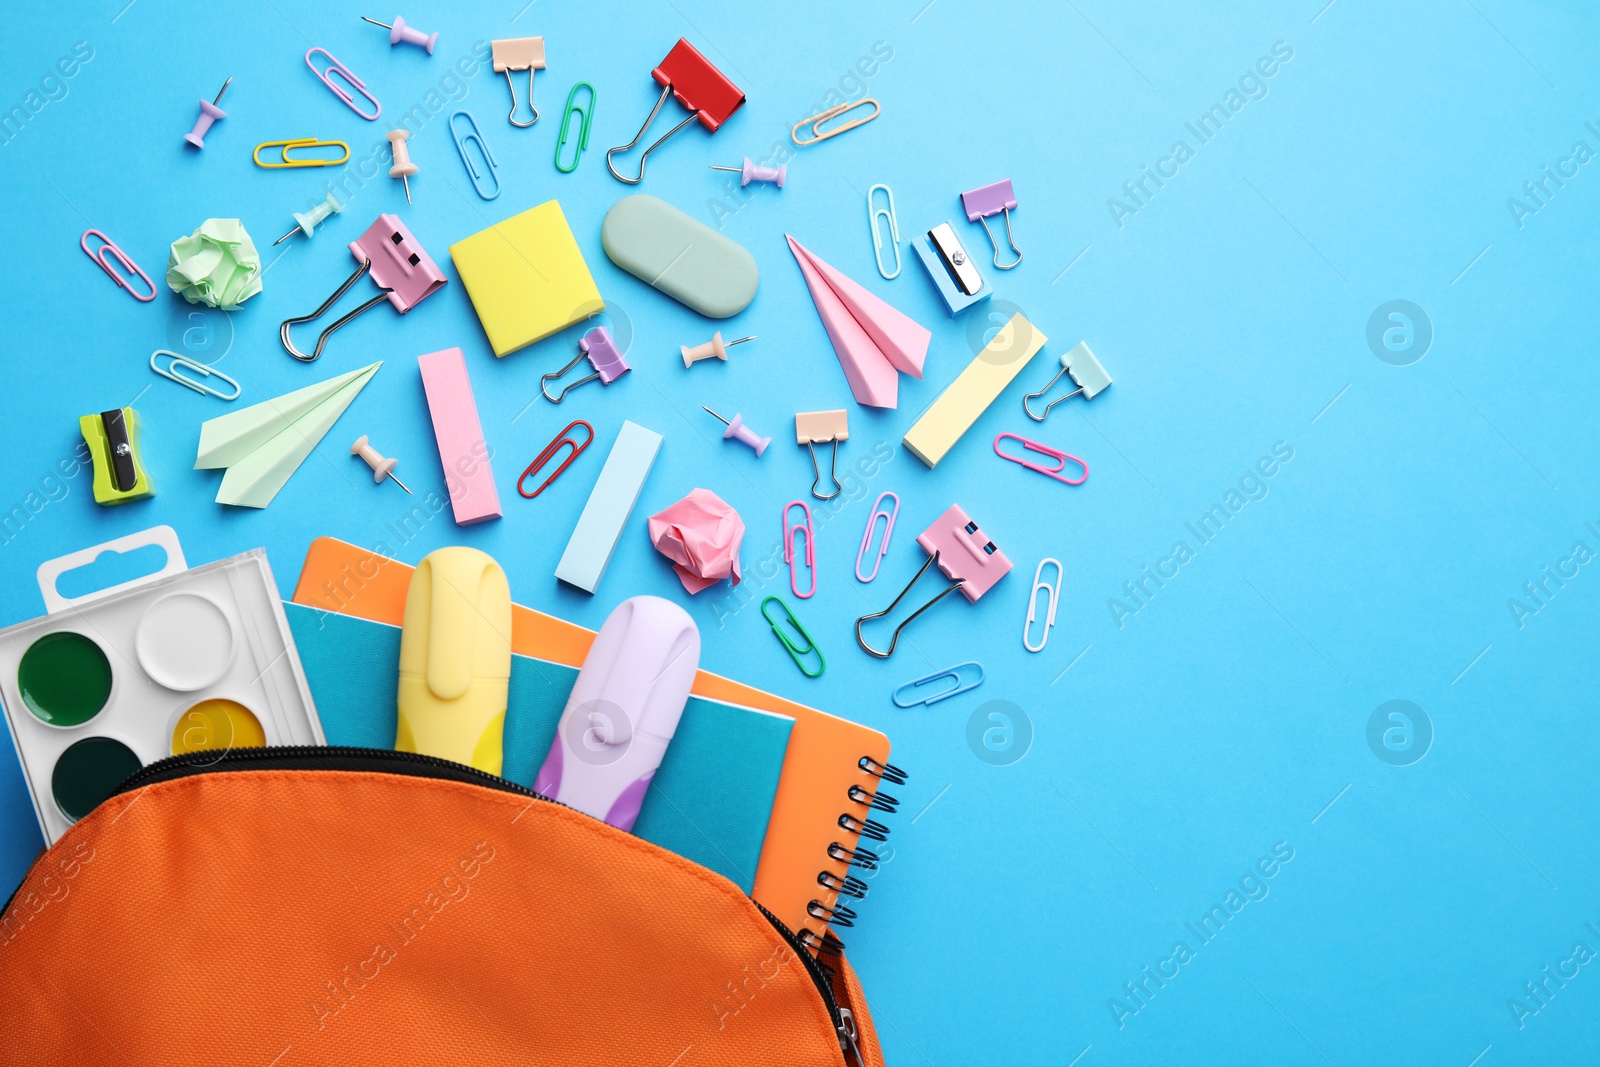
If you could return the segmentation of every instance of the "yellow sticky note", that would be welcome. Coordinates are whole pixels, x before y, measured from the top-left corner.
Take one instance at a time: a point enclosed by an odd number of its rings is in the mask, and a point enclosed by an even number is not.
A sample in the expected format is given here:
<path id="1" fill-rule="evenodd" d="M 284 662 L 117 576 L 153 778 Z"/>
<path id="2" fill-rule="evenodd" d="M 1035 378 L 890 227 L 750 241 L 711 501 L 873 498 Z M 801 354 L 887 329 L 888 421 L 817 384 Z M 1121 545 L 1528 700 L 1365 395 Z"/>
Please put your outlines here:
<path id="1" fill-rule="evenodd" d="M 450 245 L 450 254 L 496 356 L 501 357 L 583 321 L 606 308 L 557 200 L 550 200 Z"/>
<path id="2" fill-rule="evenodd" d="M 903 445 L 932 469 L 1048 341 L 1047 337 L 1020 313 L 1015 315 L 920 417 L 903 438 Z"/>

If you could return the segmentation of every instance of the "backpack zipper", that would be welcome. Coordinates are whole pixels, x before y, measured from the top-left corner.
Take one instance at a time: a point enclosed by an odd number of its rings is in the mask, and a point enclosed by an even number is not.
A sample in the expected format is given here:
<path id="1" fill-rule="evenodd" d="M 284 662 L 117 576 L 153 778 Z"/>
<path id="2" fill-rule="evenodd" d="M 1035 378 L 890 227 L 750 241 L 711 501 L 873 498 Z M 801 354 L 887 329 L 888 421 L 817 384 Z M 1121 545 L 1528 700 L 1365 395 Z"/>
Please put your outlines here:
<path id="1" fill-rule="evenodd" d="M 362 747 L 297 745 L 232 749 L 220 754 L 205 750 L 172 756 L 147 765 L 124 781 L 111 796 L 116 796 L 190 775 L 271 765 L 270 770 L 374 770 L 474 784 L 576 810 L 510 780 L 461 764 L 426 754 Z M 859 1065 L 865 1063 L 819 962 L 782 920 L 753 898 L 749 898 L 802 962 L 829 1013 L 843 1054 L 853 1053 Z M 347 763 L 351 766 L 328 767 L 328 763 Z"/>

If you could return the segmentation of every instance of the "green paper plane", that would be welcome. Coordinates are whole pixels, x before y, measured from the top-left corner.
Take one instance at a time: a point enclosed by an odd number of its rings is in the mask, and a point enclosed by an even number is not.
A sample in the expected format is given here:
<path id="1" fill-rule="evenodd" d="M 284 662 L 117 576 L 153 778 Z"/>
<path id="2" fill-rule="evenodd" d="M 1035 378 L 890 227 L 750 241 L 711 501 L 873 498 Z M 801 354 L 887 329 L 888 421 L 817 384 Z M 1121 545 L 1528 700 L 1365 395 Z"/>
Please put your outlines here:
<path id="1" fill-rule="evenodd" d="M 256 508 L 266 507 L 380 367 L 380 362 L 210 420 L 202 424 L 195 469 L 227 468 L 216 498 L 217 503 Z"/>

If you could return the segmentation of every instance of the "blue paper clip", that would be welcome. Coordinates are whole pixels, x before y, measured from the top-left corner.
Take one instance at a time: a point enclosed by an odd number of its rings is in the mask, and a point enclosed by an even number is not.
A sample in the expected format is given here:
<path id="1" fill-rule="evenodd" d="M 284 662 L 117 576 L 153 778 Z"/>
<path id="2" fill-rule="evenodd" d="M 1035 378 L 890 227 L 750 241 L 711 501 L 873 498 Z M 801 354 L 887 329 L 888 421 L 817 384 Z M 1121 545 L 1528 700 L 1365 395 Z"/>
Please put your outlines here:
<path id="1" fill-rule="evenodd" d="M 869 224 L 871 230 L 878 270 L 885 280 L 892 280 L 898 276 L 902 267 L 897 220 L 892 194 L 888 186 L 880 183 L 870 187 L 867 194 L 867 201 Z M 894 251 L 894 269 L 892 274 L 885 270 L 882 254 L 883 242 L 879 227 L 879 218 L 887 219 L 891 245 Z M 888 205 L 887 209 L 873 206 L 873 192 L 881 188 L 886 194 Z"/>
<path id="2" fill-rule="evenodd" d="M 975 689 L 984 681 L 984 671 L 981 665 L 975 661 L 967 661 L 904 684 L 894 691 L 891 699 L 897 707 L 908 708 L 923 704 L 929 706 L 942 700 Z M 923 686 L 946 678 L 953 679 L 956 685 L 924 696 L 915 696 L 916 691 Z M 964 681 L 963 668 L 973 668 L 977 675 L 969 682 Z M 908 690 L 912 693 L 912 699 L 901 699 Z"/>
<path id="3" fill-rule="evenodd" d="M 497 173 L 497 164 L 470 111 L 458 110 L 451 114 L 448 124 L 450 132 L 477 194 L 484 200 L 492 200 L 500 196 L 500 184 Z M 468 151 L 467 143 L 476 143 L 485 163 L 485 170 L 482 175 Z M 457 128 L 456 119 L 463 116 L 470 129 L 464 136 Z M 493 193 L 485 192 L 485 178 L 493 180 Z"/>
<path id="4" fill-rule="evenodd" d="M 582 154 L 588 145 L 597 93 L 593 86 L 586 82 L 579 82 L 574 85 L 569 93 L 555 151 L 555 165 L 557 170 L 563 173 L 571 173 L 576 170 Z M 571 166 L 563 166 L 561 160 L 561 149 L 568 142 L 570 121 L 574 114 L 581 116 L 577 142 Z M 588 89 L 589 99 L 586 105 L 574 105 L 574 100 L 580 89 Z"/>
<path id="5" fill-rule="evenodd" d="M 812 678 L 820 677 L 825 669 L 825 660 L 820 650 L 784 601 L 775 596 L 767 596 L 762 602 L 760 610 L 775 635 L 790 655 L 803 675 Z M 797 646 L 779 626 L 787 621 L 805 644 Z M 808 670 L 802 657 L 813 653 L 817 656 L 818 664 L 816 671 Z M 782 610 L 783 616 L 775 621 L 767 612 L 767 606 L 775 602 Z"/>

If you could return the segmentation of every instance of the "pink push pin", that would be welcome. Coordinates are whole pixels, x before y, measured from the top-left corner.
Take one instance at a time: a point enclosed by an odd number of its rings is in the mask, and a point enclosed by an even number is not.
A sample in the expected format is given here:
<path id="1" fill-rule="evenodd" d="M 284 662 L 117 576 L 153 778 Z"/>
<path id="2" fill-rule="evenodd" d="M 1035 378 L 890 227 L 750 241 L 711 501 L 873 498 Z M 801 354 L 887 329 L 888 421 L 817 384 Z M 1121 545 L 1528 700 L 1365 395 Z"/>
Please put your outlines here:
<path id="1" fill-rule="evenodd" d="M 742 422 L 742 416 L 736 413 L 731 422 L 708 407 L 702 405 L 703 409 L 724 423 L 728 427 L 722 434 L 724 439 L 735 438 L 752 448 L 759 458 L 770 443 L 771 438 L 758 435 L 748 426 Z"/>
<path id="2" fill-rule="evenodd" d="M 361 15 L 362 20 L 374 25 L 390 30 L 389 40 L 392 47 L 402 41 L 425 48 L 429 56 L 433 54 L 438 37 L 437 33 L 429 34 L 407 25 L 401 16 L 396 15 L 392 25 L 385 24 Z"/>
<path id="3" fill-rule="evenodd" d="M 727 359 L 727 348 L 756 339 L 754 335 L 727 342 L 723 341 L 720 331 L 717 331 L 709 342 L 696 346 L 680 346 L 685 368 L 700 360 L 710 358 L 716 358 L 723 361 Z"/>
<path id="4" fill-rule="evenodd" d="M 418 173 L 420 169 L 409 160 L 409 150 L 407 144 L 410 134 L 408 130 L 402 128 L 389 131 L 385 136 L 391 144 L 393 164 L 389 170 L 389 177 L 401 177 L 403 182 L 408 205 L 413 202 L 409 190 L 409 177 Z"/>
<path id="5" fill-rule="evenodd" d="M 386 477 L 412 496 L 408 487 L 392 473 L 397 465 L 397 459 L 382 456 L 369 443 L 367 435 L 362 435 L 352 445 L 350 449 L 352 455 L 361 457 L 372 469 L 375 483 L 381 483 Z"/>
<path id="6" fill-rule="evenodd" d="M 191 131 L 184 135 L 184 140 L 197 148 L 204 149 L 204 137 L 216 120 L 226 118 L 226 113 L 217 106 L 226 90 L 231 83 L 230 75 L 212 102 L 199 101 L 200 113 Z"/>
<path id="7" fill-rule="evenodd" d="M 781 189 L 784 185 L 786 177 L 786 165 L 781 164 L 775 168 L 764 167 L 755 163 L 749 158 L 745 156 L 742 168 L 712 165 L 708 169 L 732 172 L 741 174 L 741 187 L 749 185 L 752 181 L 773 183 Z"/>

